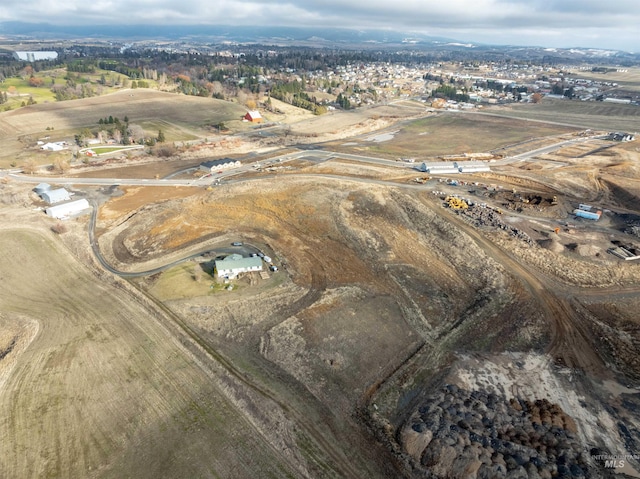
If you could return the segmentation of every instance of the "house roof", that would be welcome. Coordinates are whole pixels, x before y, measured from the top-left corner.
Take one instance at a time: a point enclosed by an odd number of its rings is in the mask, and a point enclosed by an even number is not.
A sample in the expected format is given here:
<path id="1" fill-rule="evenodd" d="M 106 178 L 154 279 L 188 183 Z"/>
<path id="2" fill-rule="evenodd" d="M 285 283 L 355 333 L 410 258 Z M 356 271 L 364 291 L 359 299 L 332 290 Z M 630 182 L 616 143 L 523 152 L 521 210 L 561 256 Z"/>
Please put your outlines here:
<path id="1" fill-rule="evenodd" d="M 254 119 L 257 119 L 262 118 L 262 117 L 259 111 L 255 110 L 251 110 L 247 112 L 247 115 Z"/>
<path id="2" fill-rule="evenodd" d="M 243 269 L 255 267 L 262 267 L 262 259 L 259 257 L 243 257 L 238 254 L 233 254 L 228 256 L 222 260 L 216 260 L 215 263 L 216 268 L 218 271 L 223 270 L 228 270 Z"/>
<path id="3" fill-rule="evenodd" d="M 45 210 L 46 215 L 56 218 L 63 218 L 87 209 L 90 208 L 90 205 L 86 199 L 82 199 L 50 207 Z"/>

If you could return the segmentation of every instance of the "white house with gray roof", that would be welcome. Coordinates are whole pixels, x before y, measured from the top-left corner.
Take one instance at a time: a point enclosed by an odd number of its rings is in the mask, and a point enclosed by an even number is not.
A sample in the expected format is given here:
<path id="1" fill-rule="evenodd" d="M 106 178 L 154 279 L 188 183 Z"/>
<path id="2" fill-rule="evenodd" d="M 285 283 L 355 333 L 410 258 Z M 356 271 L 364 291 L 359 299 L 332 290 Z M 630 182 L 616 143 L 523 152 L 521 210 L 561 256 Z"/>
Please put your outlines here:
<path id="1" fill-rule="evenodd" d="M 248 272 L 261 271 L 262 269 L 262 259 L 259 257 L 244 257 L 239 254 L 232 254 L 221 260 L 215 260 L 215 268 L 217 272 L 217 277 L 233 279 L 240 273 Z"/>

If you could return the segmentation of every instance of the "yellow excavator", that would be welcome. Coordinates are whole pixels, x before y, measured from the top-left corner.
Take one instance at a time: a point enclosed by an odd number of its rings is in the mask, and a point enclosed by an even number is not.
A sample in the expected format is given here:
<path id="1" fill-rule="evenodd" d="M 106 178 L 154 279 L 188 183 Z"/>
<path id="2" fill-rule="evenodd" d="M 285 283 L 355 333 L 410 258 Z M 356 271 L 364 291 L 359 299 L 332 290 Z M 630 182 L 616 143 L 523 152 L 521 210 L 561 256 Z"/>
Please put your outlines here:
<path id="1" fill-rule="evenodd" d="M 468 204 L 463 200 L 457 197 L 451 196 L 447 196 L 444 201 L 448 204 L 449 208 L 456 209 L 468 209 Z"/>

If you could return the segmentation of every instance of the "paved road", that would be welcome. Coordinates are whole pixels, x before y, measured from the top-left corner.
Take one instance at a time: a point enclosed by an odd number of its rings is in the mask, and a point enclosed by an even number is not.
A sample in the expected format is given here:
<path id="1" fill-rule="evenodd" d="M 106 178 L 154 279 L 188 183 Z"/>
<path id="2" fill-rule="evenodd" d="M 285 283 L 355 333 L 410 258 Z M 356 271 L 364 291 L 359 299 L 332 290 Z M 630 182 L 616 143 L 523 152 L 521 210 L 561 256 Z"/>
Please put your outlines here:
<path id="1" fill-rule="evenodd" d="M 555 144 L 532 150 L 510 157 L 505 158 L 491 163 L 493 165 L 501 165 L 525 161 L 540 155 L 551 153 L 565 147 L 600 139 L 606 138 L 606 136 L 591 136 L 587 137 L 575 138 L 556 143 Z"/>
<path id="2" fill-rule="evenodd" d="M 312 158 L 316 161 L 325 161 L 335 158 L 347 159 L 372 164 L 410 170 L 414 168 L 416 164 L 369 156 L 335 152 L 327 150 L 312 149 L 293 152 L 237 168 L 207 175 L 196 179 L 174 179 L 170 178 L 158 179 L 91 178 L 63 177 L 44 177 L 25 175 L 15 171 L 0 172 L 0 176 L 8 176 L 17 181 L 30 183 L 53 182 L 64 186 L 99 185 L 147 186 L 160 186 L 203 187 L 255 170 L 255 165 L 259 163 L 263 167 L 283 165 L 287 162 L 308 157 Z M 502 165 L 529 160 L 534 157 L 552 152 L 567 146 L 604 138 L 600 136 L 594 136 L 561 141 L 555 144 L 536 149 L 490 163 L 489 165 Z"/>
<path id="3" fill-rule="evenodd" d="M 209 253 L 214 258 L 220 255 L 226 255 L 236 253 L 248 256 L 253 253 L 259 254 L 260 250 L 252 245 L 245 243 L 241 246 L 227 246 L 214 248 L 208 247 L 204 247 L 198 250 L 176 260 L 148 270 L 132 272 L 119 270 L 111 266 L 104 257 L 101 252 L 98 243 L 95 238 L 95 232 L 97 220 L 98 204 L 92 200 L 91 202 L 92 210 L 90 219 L 88 235 L 90 244 L 95 257 L 102 266 L 110 272 L 124 278 L 142 277 L 158 273 L 173 267 L 181 263 Z"/>

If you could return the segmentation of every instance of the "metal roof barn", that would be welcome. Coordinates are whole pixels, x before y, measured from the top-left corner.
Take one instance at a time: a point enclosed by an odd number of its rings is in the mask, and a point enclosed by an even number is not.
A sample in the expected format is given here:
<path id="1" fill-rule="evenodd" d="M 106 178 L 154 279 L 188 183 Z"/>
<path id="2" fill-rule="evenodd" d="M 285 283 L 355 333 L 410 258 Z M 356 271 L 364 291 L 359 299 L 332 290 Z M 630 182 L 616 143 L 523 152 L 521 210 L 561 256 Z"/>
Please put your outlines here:
<path id="1" fill-rule="evenodd" d="M 70 217 L 78 214 L 86 210 L 91 208 L 89 202 L 85 199 L 78 200 L 53 206 L 46 209 L 45 212 L 48 216 L 59 219 L 66 219 Z"/>
<path id="2" fill-rule="evenodd" d="M 71 197 L 70 193 L 64 188 L 59 188 L 59 189 L 43 191 L 40 196 L 45 201 L 50 204 L 53 204 L 69 200 Z"/>
<path id="3" fill-rule="evenodd" d="M 38 195 L 42 195 L 42 193 L 51 189 L 51 185 L 50 185 L 47 183 L 39 183 L 34 189 L 34 190 Z"/>

